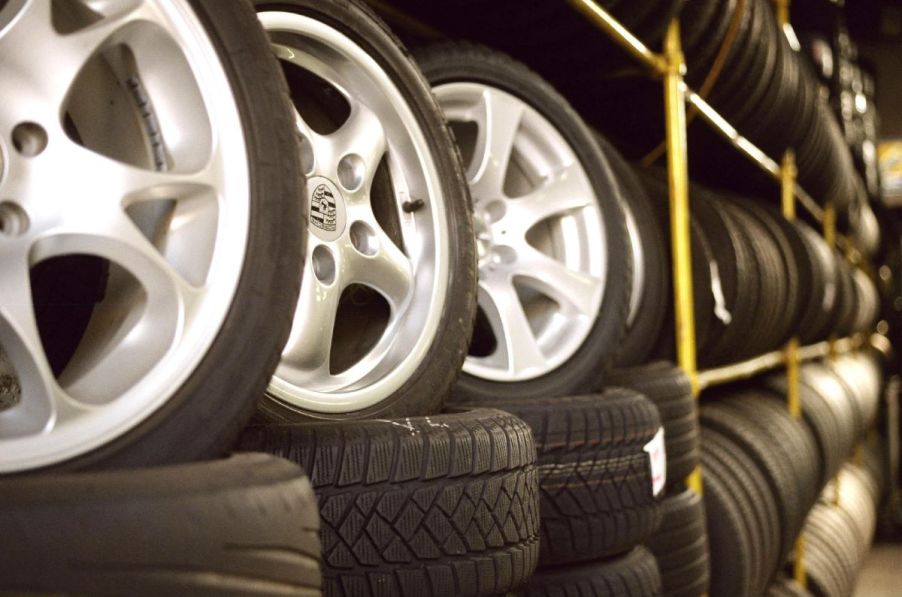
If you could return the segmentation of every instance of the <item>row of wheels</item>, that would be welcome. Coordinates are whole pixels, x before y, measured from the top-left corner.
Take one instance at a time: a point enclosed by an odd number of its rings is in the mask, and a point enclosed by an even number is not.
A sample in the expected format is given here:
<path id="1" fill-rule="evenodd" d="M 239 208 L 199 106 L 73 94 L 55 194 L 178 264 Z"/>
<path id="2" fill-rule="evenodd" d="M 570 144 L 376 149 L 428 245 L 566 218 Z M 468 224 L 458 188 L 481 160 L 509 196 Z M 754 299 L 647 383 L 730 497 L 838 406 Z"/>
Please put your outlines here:
<path id="1" fill-rule="evenodd" d="M 662 583 L 657 562 L 671 547 L 641 548 L 657 532 L 668 461 L 654 392 L 601 387 L 628 324 L 640 309 L 631 300 L 637 221 L 628 228 L 618 184 L 594 135 L 553 89 L 525 67 L 489 49 L 464 43 L 425 47 L 411 55 L 367 6 L 356 2 L 237 2 L 226 11 L 205 1 L 119 2 L 24 0 L 0 4 L 0 53 L 23 59 L 1 63 L 32 100 L 51 89 L 60 108 L 38 113 L 41 101 L 12 103 L 4 140 L 2 239 L 24 267 L 0 303 L 4 374 L 0 406 L 1 462 L 10 507 L 0 512 L 0 527 L 18 555 L 3 564 L 3 590 L 152 594 L 494 595 L 519 590 L 529 595 L 556 594 L 563 579 L 601 595 L 658 593 Z M 47 39 L 47 52 L 71 57 L 69 80 L 47 65 L 26 67 L 25 38 Z M 687 470 L 697 458 L 697 429 L 670 440 Z M 684 412 L 692 399 L 684 384 L 658 392 L 662 401 Z M 256 452 L 200 465 L 191 462 L 231 451 Z M 77 201 L 53 202 L 69 188 L 79 189 Z M 84 471 L 142 466 L 142 471 Z"/>
<path id="2" fill-rule="evenodd" d="M 205 2 L 62 2 L 4 1 L 0 15 L 3 65 L 20 98 L 4 108 L 2 235 L 8 280 L 2 304 L 0 471 L 11 474 L 49 468 L 100 468 L 185 461 L 213 455 L 228 447 L 259 401 L 258 417 L 274 422 L 435 414 L 451 391 L 464 402 L 506 396 L 552 396 L 599 388 L 627 325 L 633 272 L 628 229 L 617 181 L 590 131 L 552 88 L 523 66 L 483 47 L 453 44 L 420 49 L 413 58 L 388 28 L 362 3 L 256 2 L 256 16 L 245 3 L 213 15 Z M 22 51 L 25 38 L 41 39 L 41 50 Z M 42 61 L 60 53 L 69 57 L 65 65 Z"/>
<path id="3" fill-rule="evenodd" d="M 10 297 L 4 301 L 3 373 L 0 400 L 0 468 L 9 474 L 50 467 L 84 468 L 191 460 L 226 449 L 259 401 L 258 415 L 268 421 L 330 420 L 436 414 L 448 398 L 475 404 L 508 398 L 544 398 L 602 389 L 609 365 L 635 366 L 655 355 L 672 358 L 672 331 L 664 325 L 669 306 L 663 183 L 655 173 L 634 173 L 611 146 L 594 134 L 556 91 L 526 67 L 485 47 L 448 42 L 407 51 L 390 30 L 362 3 L 260 2 L 206 18 L 203 5 L 176 4 L 171 13 L 150 3 L 56 5 L 36 0 L 4 3 L 9 75 L 24 78 L 21 92 L 46 101 L 9 102 L 8 136 L 4 138 L 4 242 L 9 244 Z M 877 295 L 866 276 L 852 273 L 802 223 L 791 231 L 774 212 L 696 187 L 696 208 L 699 335 L 702 361 L 712 365 L 770 350 L 800 328 L 806 340 L 822 339 L 838 317 L 843 331 L 867 330 L 873 323 Z M 23 34 L 82 46 L 68 70 L 24 66 L 37 55 L 12 49 Z M 74 188 L 84 200 L 51 205 L 53 199 Z M 814 289 L 805 305 L 794 287 L 804 278 Z M 766 315 L 768 333 L 750 334 Z M 37 114 L 48 100 L 62 111 Z M 64 162 L 63 173 L 40 174 Z"/>

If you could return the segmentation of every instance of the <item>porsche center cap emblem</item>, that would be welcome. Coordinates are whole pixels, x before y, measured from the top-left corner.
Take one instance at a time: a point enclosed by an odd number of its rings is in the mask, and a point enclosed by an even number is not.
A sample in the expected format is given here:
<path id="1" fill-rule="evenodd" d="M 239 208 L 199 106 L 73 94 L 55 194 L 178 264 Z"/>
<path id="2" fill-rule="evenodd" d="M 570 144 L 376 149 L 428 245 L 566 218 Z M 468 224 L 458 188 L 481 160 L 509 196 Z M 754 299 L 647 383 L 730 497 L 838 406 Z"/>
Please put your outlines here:
<path id="1" fill-rule="evenodd" d="M 314 177 L 308 180 L 309 198 L 309 215 L 310 231 L 323 240 L 332 241 L 338 238 L 344 230 L 346 217 L 345 212 L 344 200 L 337 187 L 328 180 L 322 177 Z"/>

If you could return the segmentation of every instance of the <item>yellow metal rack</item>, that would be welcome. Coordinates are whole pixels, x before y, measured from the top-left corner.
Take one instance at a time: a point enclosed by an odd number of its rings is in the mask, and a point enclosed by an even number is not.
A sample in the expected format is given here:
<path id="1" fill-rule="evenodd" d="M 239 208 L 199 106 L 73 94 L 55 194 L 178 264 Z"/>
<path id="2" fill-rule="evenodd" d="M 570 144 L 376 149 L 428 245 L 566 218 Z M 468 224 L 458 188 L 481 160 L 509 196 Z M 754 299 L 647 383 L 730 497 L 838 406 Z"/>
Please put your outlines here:
<path id="1" fill-rule="evenodd" d="M 782 212 L 788 220 L 795 220 L 797 202 L 822 226 L 825 240 L 833 247 L 837 243 L 836 215 L 832 205 L 821 208 L 796 181 L 795 155 L 790 149 L 778 163 L 743 136 L 700 95 L 689 89 L 684 80 L 686 68 L 680 41 L 679 23 L 675 20 L 668 29 L 661 54 L 654 52 L 593 0 L 567 0 L 577 9 L 650 70 L 650 74 L 662 78 L 664 83 L 666 150 L 669 182 L 677 360 L 691 380 L 695 396 L 706 387 L 748 377 L 782 365 L 787 368 L 787 406 L 792 416 L 799 418 L 802 414 L 799 392 L 799 366 L 802 362 L 856 350 L 872 340 L 863 335 L 801 347 L 797 338 L 790 339 L 784 349 L 726 366 L 699 372 L 697 368 L 691 263 L 686 104 L 740 152 L 780 183 Z M 804 537 L 799 536 L 794 549 L 794 578 L 800 585 L 806 586 L 804 559 Z M 775 0 L 777 21 L 783 29 L 789 26 L 789 0 Z M 701 495 L 703 489 L 700 470 L 696 469 L 686 481 L 689 486 Z M 840 238 L 848 254 L 852 244 L 847 240 Z M 660 153 L 656 150 L 647 157 L 656 158 Z"/>

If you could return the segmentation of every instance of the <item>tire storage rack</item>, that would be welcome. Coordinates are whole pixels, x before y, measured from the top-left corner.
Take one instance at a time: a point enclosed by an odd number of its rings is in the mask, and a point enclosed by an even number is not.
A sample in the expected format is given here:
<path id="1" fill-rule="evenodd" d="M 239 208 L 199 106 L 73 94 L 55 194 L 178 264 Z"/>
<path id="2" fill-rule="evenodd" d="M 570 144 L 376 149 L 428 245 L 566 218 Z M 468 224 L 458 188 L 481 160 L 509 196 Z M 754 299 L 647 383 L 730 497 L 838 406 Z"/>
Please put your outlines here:
<path id="1" fill-rule="evenodd" d="M 67 417 L 45 408 L 33 418 L 21 444 L 4 444 L 4 416 L 34 405 L 35 377 L 76 390 L 50 367 L 34 341 L 40 375 L 22 376 L 23 353 L 0 351 L 0 447 L 24 445 L 36 436 L 40 451 L 0 449 L 0 476 L 16 465 L 8 482 L 0 483 L 0 594 L 433 596 L 849 595 L 877 523 L 877 503 L 886 480 L 874 426 L 883 389 L 877 351 L 888 356 L 890 343 L 874 329 L 880 307 L 867 238 L 846 229 L 847 200 L 863 200 L 836 132 L 819 130 L 823 109 L 793 125 L 820 147 L 781 156 L 717 102 L 707 79 L 696 94 L 693 71 L 686 69 L 677 12 L 685 0 L 648 0 L 656 42 L 613 6 L 622 0 L 570 0 L 519 14 L 567 37 L 568 27 L 546 26 L 547 15 L 568 17 L 587 31 L 575 49 L 588 59 L 578 73 L 592 75 L 610 48 L 619 44 L 664 83 L 666 138 L 646 159 L 667 156 L 668 170 L 635 170 L 527 61 L 472 43 L 467 34 L 411 49 L 380 19 L 380 10 L 419 26 L 415 0 L 256 0 L 235 2 L 236 12 L 214 10 L 215 0 L 174 0 L 219 17 L 237 56 L 252 53 L 241 69 L 264 77 L 272 90 L 249 84 L 248 104 L 264 125 L 263 136 L 241 131 L 267 181 L 253 195 L 273 200 L 256 207 L 301 236 L 255 255 L 283 257 L 289 287 L 272 289 L 271 273 L 248 265 L 241 269 L 258 275 L 240 286 L 284 295 L 276 305 L 250 298 L 231 311 L 252 311 L 261 330 L 240 328 L 240 344 L 221 339 L 183 390 L 139 425 L 148 412 L 130 413 L 135 428 L 61 436 L 71 440 L 65 451 L 44 431 Z M 689 180 L 689 121 L 698 116 L 780 185 L 782 211 L 730 194 L 698 189 Z M 82 0 L 84 12 L 66 13 L 74 4 L 40 1 L 0 4 L 0 17 L 24 10 L 51 40 L 121 30 L 120 15 L 105 4 Z M 771 15 L 770 0 L 709 0 L 725 31 L 747 25 L 743 40 L 767 28 L 785 46 L 788 0 Z M 131 90 L 126 102 L 152 124 L 157 120 L 126 51 L 103 54 L 101 86 Z M 156 200 L 184 176 L 178 167 L 164 175 L 167 148 L 155 124 L 135 137 L 152 142 L 152 190 L 139 195 Z M 48 147 L 38 124 L 22 120 L 13 130 L 14 152 L 0 138 L 0 156 L 27 165 Z M 517 332 L 484 340 L 479 327 L 494 326 L 482 301 L 491 288 L 515 308 Z M 544 300 L 526 307 L 513 279 L 565 260 L 577 277 L 530 278 Z M 0 201 L 0 242 L 32 243 L 14 202 Z M 520 0 L 433 0 L 459 12 L 459 3 L 481 6 L 504 21 Z M 777 129 L 807 109 L 804 101 L 768 120 L 765 108 L 750 111 Z M 468 123 L 483 127 L 478 153 L 452 125 Z M 767 82 L 747 78 L 786 100 L 786 72 Z M 739 41 L 709 36 L 716 63 Z M 486 102 L 482 120 L 463 117 L 474 97 Z M 91 130 L 91 114 L 74 108 L 73 128 Z M 532 160 L 522 156 L 508 179 L 508 160 L 533 141 Z M 0 18 L 0 74 L 10 73 Z M 0 300 L 0 345 L 7 342 L 6 304 Z M 516 37 L 526 32 L 519 19 L 504 24 Z M 539 200 L 518 208 L 527 186 Z M 280 170 L 267 152 L 282 153 L 288 167 Z M 160 45 L 134 42 L 149 57 Z"/>
<path id="2" fill-rule="evenodd" d="M 806 362 L 851 353 L 871 344 L 885 348 L 886 338 L 876 333 L 870 337 L 861 333 L 801 347 L 798 337 L 791 338 L 783 349 L 714 368 L 700 370 L 697 365 L 690 227 L 687 121 L 686 105 L 691 106 L 695 113 L 740 153 L 779 183 L 782 215 L 788 220 L 796 220 L 797 205 L 801 205 L 822 227 L 823 238 L 831 248 L 840 246 L 849 262 L 867 267 L 852 240 L 837 233 L 837 215 L 831 202 L 822 207 L 797 183 L 796 155 L 792 149 L 787 150 L 778 162 L 742 135 L 698 93 L 689 88 L 684 78 L 686 66 L 681 46 L 679 20 L 673 19 L 666 32 L 661 53 L 656 53 L 594 0 L 568 0 L 569 4 L 648 69 L 649 74 L 663 81 L 665 120 L 665 145 L 669 191 L 671 245 L 673 280 L 676 354 L 678 364 L 690 378 L 694 397 L 698 398 L 702 390 L 730 382 L 746 379 L 775 368 L 785 367 L 786 383 L 785 387 L 786 407 L 795 420 L 802 419 L 802 402 L 800 396 L 800 365 Z M 810 519 L 792 546 L 792 580 L 805 590 L 808 586 L 805 552 L 805 534 L 811 525 Z M 825 491 L 833 495 L 831 508 L 839 508 L 843 479 L 852 475 L 846 467 L 835 476 Z M 789 0 L 775 0 L 776 17 L 781 30 L 789 26 Z M 702 496 L 704 489 L 701 466 L 697 466 L 686 480 L 687 488 Z M 793 594 L 790 579 L 778 579 L 768 594 Z M 810 518 L 823 515 L 818 509 L 830 508 L 819 502 Z M 727 36 L 720 51 L 724 53 L 735 40 Z M 859 465 L 862 459 L 860 444 L 855 455 Z"/>

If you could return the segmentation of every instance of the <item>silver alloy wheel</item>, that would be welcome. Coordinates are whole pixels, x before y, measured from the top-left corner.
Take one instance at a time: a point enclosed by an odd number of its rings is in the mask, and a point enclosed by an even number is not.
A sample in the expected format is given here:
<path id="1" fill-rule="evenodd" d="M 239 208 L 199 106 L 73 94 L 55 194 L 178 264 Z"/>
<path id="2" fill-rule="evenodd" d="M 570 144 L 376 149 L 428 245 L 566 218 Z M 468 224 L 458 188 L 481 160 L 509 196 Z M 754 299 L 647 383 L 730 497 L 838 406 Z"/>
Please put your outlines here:
<path id="1" fill-rule="evenodd" d="M 421 126 L 396 85 L 376 60 L 345 34 L 318 20 L 289 12 L 265 11 L 258 14 L 282 63 L 315 76 L 337 94 L 335 102 L 348 108 L 348 114 L 335 130 L 317 131 L 302 106 L 298 106 L 297 127 L 305 155 L 303 167 L 307 176 L 310 214 L 308 247 L 298 307 L 290 336 L 267 393 L 287 406 L 307 412 L 337 414 L 361 410 L 379 403 L 401 387 L 420 366 L 437 333 L 448 288 L 449 269 L 447 209 L 437 169 Z M 363 313 L 364 321 L 381 320 L 366 343 L 360 334 L 338 334 L 344 304 L 360 286 L 376 291 L 387 304 L 387 313 Z M 390 184 L 375 184 L 380 172 L 387 173 Z"/>
<path id="2" fill-rule="evenodd" d="M 605 291 L 608 262 L 606 235 L 594 191 L 581 162 L 558 130 L 534 108 L 508 92 L 480 83 L 461 82 L 438 85 L 433 90 L 453 128 L 465 122 L 476 126 L 471 147 L 464 147 L 468 181 L 474 202 L 479 256 L 479 304 L 494 337 L 493 350 L 468 356 L 462 370 L 471 375 L 492 381 L 513 382 L 534 379 L 555 370 L 577 352 L 594 327 Z"/>
<path id="3" fill-rule="evenodd" d="M 629 205 L 624 202 L 623 209 L 632 257 L 633 273 L 627 322 L 627 328 L 631 327 L 637 315 L 640 308 L 645 286 L 645 276 L 644 267 L 645 259 L 642 241 L 633 211 Z"/>
<path id="4" fill-rule="evenodd" d="M 0 80 L 5 81 L 0 109 L 0 154 L 3 162 L 0 213 L 0 341 L 12 371 L 5 370 L 6 404 L 0 406 L 0 473 L 56 464 L 106 444 L 138 425 L 168 401 L 198 365 L 219 332 L 233 298 L 245 255 L 250 207 L 248 159 L 240 116 L 228 79 L 212 43 L 190 6 L 182 0 L 71 1 L 9 0 L 0 13 Z M 31 268 L 44 261 L 74 255 L 92 255 L 110 263 L 104 298 L 95 307 L 86 331 L 65 369 L 57 374 L 50 367 L 39 330 L 29 278 Z"/>

